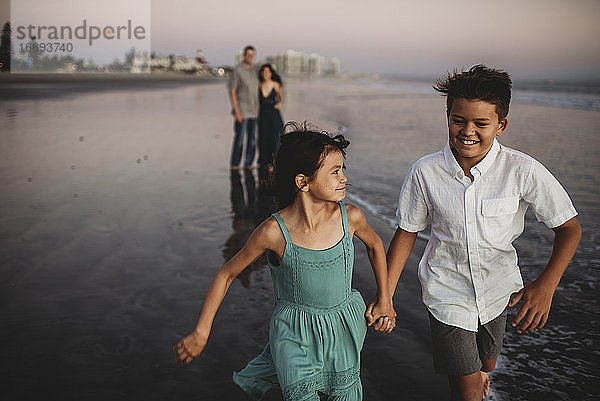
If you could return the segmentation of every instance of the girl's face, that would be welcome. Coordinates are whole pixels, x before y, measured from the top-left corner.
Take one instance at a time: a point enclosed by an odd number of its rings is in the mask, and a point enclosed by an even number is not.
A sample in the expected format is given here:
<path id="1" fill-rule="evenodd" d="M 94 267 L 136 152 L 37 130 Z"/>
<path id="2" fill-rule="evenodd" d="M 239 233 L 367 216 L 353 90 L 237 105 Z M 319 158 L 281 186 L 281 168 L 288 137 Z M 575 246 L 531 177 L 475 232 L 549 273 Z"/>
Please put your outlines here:
<path id="1" fill-rule="evenodd" d="M 329 152 L 323 161 L 321 166 L 309 181 L 309 193 L 314 197 L 320 200 L 339 202 L 345 198 L 346 190 L 346 185 L 347 179 L 343 173 L 344 161 L 341 151 L 336 149 Z"/>
<path id="2" fill-rule="evenodd" d="M 264 67 L 261 73 L 262 77 L 266 82 L 272 78 L 272 73 L 270 68 L 269 67 L 265 67 L 265 69 Z"/>

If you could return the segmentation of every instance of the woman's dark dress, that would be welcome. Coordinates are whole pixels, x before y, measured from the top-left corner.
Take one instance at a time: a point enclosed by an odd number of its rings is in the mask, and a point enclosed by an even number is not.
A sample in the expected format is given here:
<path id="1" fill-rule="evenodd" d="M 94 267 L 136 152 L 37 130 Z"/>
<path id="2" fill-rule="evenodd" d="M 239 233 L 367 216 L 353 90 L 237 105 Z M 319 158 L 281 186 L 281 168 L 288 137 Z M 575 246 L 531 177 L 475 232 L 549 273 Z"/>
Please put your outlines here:
<path id="1" fill-rule="evenodd" d="M 268 96 L 264 97 L 260 87 L 258 92 L 259 100 L 258 130 L 259 138 L 259 156 L 258 163 L 262 166 L 272 165 L 276 153 L 280 142 L 280 136 L 283 126 L 283 121 L 279 110 L 274 107 L 278 100 L 274 87 L 270 92 Z"/>

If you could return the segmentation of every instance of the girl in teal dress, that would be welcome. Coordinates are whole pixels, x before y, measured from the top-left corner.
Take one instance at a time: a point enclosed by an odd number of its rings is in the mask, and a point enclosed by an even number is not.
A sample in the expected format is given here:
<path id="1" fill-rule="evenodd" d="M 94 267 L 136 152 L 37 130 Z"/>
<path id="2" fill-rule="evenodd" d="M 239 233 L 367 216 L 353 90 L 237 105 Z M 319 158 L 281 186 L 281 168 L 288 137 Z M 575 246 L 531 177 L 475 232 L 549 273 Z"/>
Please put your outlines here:
<path id="1" fill-rule="evenodd" d="M 320 394 L 326 395 L 328 400 L 362 401 L 362 386 L 360 380 L 360 354 L 366 333 L 365 304 L 360 294 L 351 288 L 354 253 L 352 237 L 356 236 L 366 245 L 378 287 L 377 300 L 372 315 L 380 331 L 390 332 L 395 324 L 395 315 L 388 289 L 386 259 L 382 241 L 369 225 L 358 207 L 344 204 L 347 180 L 343 173 L 345 150 L 349 143 L 342 135 L 333 136 L 294 127 L 294 131 L 284 135 L 276 158 L 272 185 L 280 210 L 258 226 L 251 235 L 244 247 L 219 270 L 210 287 L 198 322 L 194 331 L 175 345 L 176 358 L 185 364 L 200 354 L 205 347 L 216 312 L 230 285 L 237 275 L 266 251 L 275 291 L 275 309 L 269 328 L 269 340 L 263 352 L 233 377 L 234 381 L 253 398 L 259 400 L 271 387 L 279 386 L 285 401 L 320 400 Z"/>

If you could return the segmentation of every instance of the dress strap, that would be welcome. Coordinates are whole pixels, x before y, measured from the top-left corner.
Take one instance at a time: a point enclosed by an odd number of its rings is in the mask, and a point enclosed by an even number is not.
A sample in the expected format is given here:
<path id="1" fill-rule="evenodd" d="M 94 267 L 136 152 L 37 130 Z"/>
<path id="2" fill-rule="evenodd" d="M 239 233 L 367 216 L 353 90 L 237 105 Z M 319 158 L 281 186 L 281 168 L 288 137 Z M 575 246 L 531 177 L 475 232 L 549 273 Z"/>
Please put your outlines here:
<path id="1" fill-rule="evenodd" d="M 343 201 L 340 201 L 339 203 L 341 211 L 343 226 L 344 232 L 345 234 L 349 232 L 348 225 L 348 221 L 346 207 Z"/>
<path id="2" fill-rule="evenodd" d="M 286 244 L 291 242 L 290 236 L 288 231 L 283 220 L 279 214 L 280 213 L 273 213 L 272 216 L 276 219 L 283 234 L 286 242 Z"/>

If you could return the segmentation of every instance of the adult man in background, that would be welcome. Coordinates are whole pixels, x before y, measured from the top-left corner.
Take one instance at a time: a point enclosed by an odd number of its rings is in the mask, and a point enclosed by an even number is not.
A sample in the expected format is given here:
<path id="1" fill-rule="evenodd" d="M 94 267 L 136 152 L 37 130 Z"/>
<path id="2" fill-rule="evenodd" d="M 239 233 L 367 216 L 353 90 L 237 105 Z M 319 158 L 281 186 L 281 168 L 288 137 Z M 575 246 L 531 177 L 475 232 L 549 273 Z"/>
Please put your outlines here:
<path id="1" fill-rule="evenodd" d="M 253 64 L 255 56 L 255 48 L 249 45 L 244 48 L 242 61 L 232 72 L 228 85 L 229 93 L 232 106 L 232 114 L 234 114 L 234 138 L 231 157 L 231 169 L 235 170 L 239 169 L 242 156 L 244 137 L 244 133 L 246 133 L 246 153 L 244 163 L 244 167 L 250 169 L 254 161 L 256 146 L 256 121 L 259 106 L 258 95 L 259 82 L 258 77 L 258 72 Z"/>

